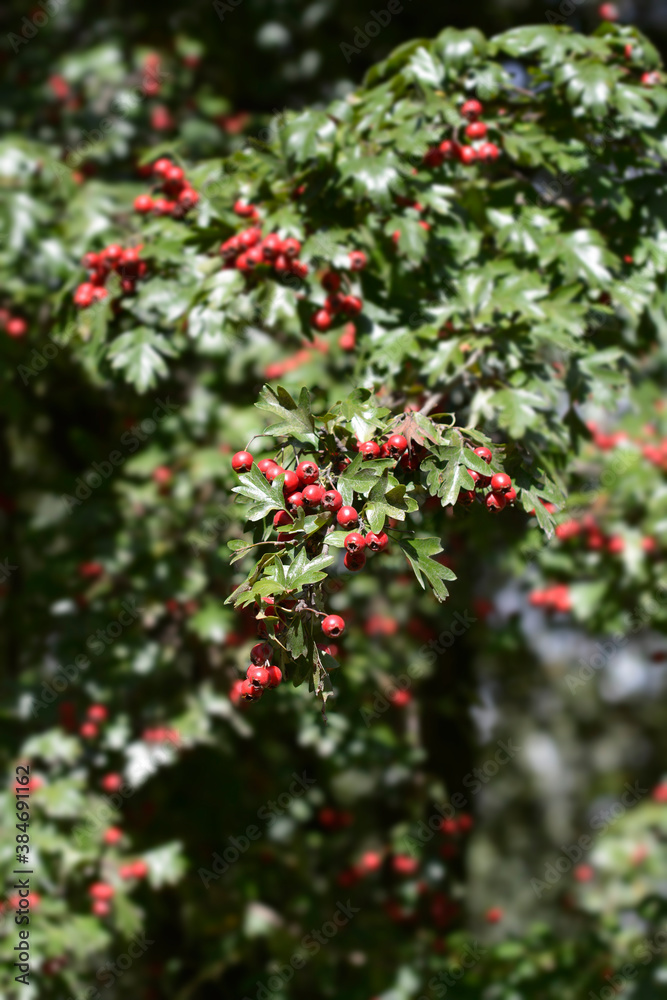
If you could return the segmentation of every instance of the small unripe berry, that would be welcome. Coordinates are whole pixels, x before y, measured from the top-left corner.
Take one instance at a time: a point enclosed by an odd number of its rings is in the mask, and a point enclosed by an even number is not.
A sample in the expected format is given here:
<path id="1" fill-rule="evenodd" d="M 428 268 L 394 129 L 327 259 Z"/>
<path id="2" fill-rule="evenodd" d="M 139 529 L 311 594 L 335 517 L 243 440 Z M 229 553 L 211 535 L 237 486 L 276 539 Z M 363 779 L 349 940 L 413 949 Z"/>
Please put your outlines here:
<path id="1" fill-rule="evenodd" d="M 357 512 L 353 507 L 347 506 L 343 506 L 338 510 L 337 519 L 338 524 L 343 527 L 350 527 L 358 524 L 359 517 Z"/>
<path id="2" fill-rule="evenodd" d="M 407 449 L 408 445 L 407 439 L 401 434 L 394 434 L 386 441 L 386 449 L 389 455 L 398 459 Z"/>
<path id="3" fill-rule="evenodd" d="M 249 472 L 252 467 L 252 464 L 254 460 L 249 451 L 237 451 L 232 460 L 232 469 L 236 472 Z"/>
<path id="4" fill-rule="evenodd" d="M 491 478 L 491 488 L 494 492 L 499 493 L 506 494 L 508 490 L 512 488 L 512 480 L 506 473 L 496 473 Z"/>
<path id="5" fill-rule="evenodd" d="M 384 532 L 380 533 L 379 535 L 373 532 L 368 532 L 365 538 L 366 546 L 373 552 L 382 552 L 386 547 L 389 540 L 387 534 Z"/>
<path id="6" fill-rule="evenodd" d="M 273 651 L 270 643 L 258 643 L 253 646 L 250 653 L 250 658 L 253 664 L 259 665 L 263 665 L 271 658 Z"/>
<path id="7" fill-rule="evenodd" d="M 302 493 L 303 501 L 305 506 L 312 507 L 319 505 L 324 494 L 322 487 L 313 484 L 306 487 L 305 488 Z"/>
<path id="8" fill-rule="evenodd" d="M 343 499 L 341 494 L 336 490 L 329 490 L 323 494 L 321 504 L 324 509 L 333 512 L 337 512 L 342 506 Z"/>
<path id="9" fill-rule="evenodd" d="M 359 552 L 365 548 L 366 544 L 365 540 L 362 534 L 358 532 L 351 532 L 345 537 L 344 544 L 348 552 L 354 553 Z"/>
<path id="10" fill-rule="evenodd" d="M 336 638 L 343 634 L 345 630 L 345 623 L 342 617 L 335 615 L 328 615 L 322 620 L 321 627 L 325 635 L 329 638 Z"/>
<path id="11" fill-rule="evenodd" d="M 359 443 L 358 450 L 365 459 L 374 459 L 379 457 L 380 453 L 380 446 L 374 441 Z"/>
<path id="12" fill-rule="evenodd" d="M 488 464 L 492 461 L 492 453 L 489 448 L 484 446 L 480 446 L 474 449 L 474 454 L 481 458 Z"/>
<path id="13" fill-rule="evenodd" d="M 316 483 L 319 477 L 319 468 L 313 461 L 304 461 L 297 464 L 296 473 L 301 483 L 305 485 L 310 485 Z"/>
<path id="14" fill-rule="evenodd" d="M 365 566 L 366 558 L 364 552 L 360 551 L 355 552 L 351 551 L 347 551 L 344 557 L 344 565 L 347 570 L 354 572 L 359 571 Z"/>
<path id="15" fill-rule="evenodd" d="M 266 667 L 259 665 L 250 665 L 247 670 L 246 677 L 249 682 L 262 688 L 268 686 L 269 680 L 269 673 Z"/>

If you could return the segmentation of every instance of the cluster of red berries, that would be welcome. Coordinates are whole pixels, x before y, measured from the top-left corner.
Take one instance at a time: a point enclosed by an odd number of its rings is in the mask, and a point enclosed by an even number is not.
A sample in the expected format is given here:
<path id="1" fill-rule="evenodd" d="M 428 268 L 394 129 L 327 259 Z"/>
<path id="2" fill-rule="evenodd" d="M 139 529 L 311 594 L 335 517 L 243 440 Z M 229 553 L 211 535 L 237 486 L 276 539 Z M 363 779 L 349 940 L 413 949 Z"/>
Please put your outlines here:
<path id="1" fill-rule="evenodd" d="M 145 729 L 142 734 L 143 741 L 149 743 L 159 743 L 168 742 L 174 744 L 180 744 L 180 735 L 178 731 L 169 727 L 160 726 Z"/>
<path id="2" fill-rule="evenodd" d="M 134 201 L 134 208 L 137 213 L 181 218 L 199 202 L 199 194 L 193 189 L 185 176 L 183 169 L 167 158 L 160 158 L 152 165 L 152 174 L 159 186 L 159 190 L 167 197 L 159 197 L 155 198 L 146 194 L 137 196 Z"/>
<path id="3" fill-rule="evenodd" d="M 0 311 L 0 328 L 9 336 L 13 338 L 19 338 L 25 335 L 28 329 L 28 325 L 25 319 L 21 317 L 12 315 L 9 310 L 2 308 Z"/>
<path id="4" fill-rule="evenodd" d="M 476 161 L 493 162 L 500 157 L 500 149 L 496 144 L 487 140 L 488 126 L 480 119 L 483 112 L 483 105 L 477 99 L 469 99 L 464 102 L 461 108 L 462 119 L 469 121 L 464 130 L 465 137 L 478 145 L 469 145 L 461 143 L 456 138 L 443 140 L 440 144 L 429 148 L 423 158 L 423 164 L 430 168 L 438 168 L 447 160 L 457 160 L 465 165 L 470 165 Z"/>
<path id="5" fill-rule="evenodd" d="M 500 512 L 508 503 L 512 504 L 516 499 L 517 494 L 513 487 L 511 478 L 506 473 L 496 473 L 489 476 L 482 475 L 473 470 L 467 469 L 475 484 L 474 490 L 460 490 L 457 502 L 467 506 L 473 503 L 476 497 L 482 499 L 487 509 L 491 512 Z M 492 452 L 486 446 L 480 446 L 474 449 L 474 454 L 481 458 L 488 464 L 492 461 Z"/>
<path id="6" fill-rule="evenodd" d="M 270 663 L 273 656 L 273 649 L 270 643 L 262 642 L 254 645 L 250 654 L 251 663 L 247 670 L 245 680 L 237 682 L 235 693 L 242 699 L 246 701 L 256 701 L 261 697 L 265 689 L 278 687 L 282 680 L 282 673 L 279 667 Z"/>
<path id="7" fill-rule="evenodd" d="M 81 308 L 88 308 L 94 303 L 107 298 L 108 290 L 105 286 L 109 274 L 113 271 L 119 275 L 121 287 L 121 296 L 134 294 L 136 282 L 146 274 L 147 268 L 146 262 L 140 259 L 141 246 L 123 249 L 119 244 L 111 244 L 98 253 L 89 252 L 83 256 L 82 264 L 90 273 L 88 281 L 79 285 L 74 294 L 74 303 Z"/>
<path id="8" fill-rule="evenodd" d="M 91 884 L 88 891 L 92 900 L 91 911 L 95 916 L 103 917 L 108 916 L 111 910 L 111 903 L 115 895 L 115 889 L 109 882 L 99 881 Z M 120 865 L 118 871 L 121 878 L 125 880 L 145 878 L 149 870 L 148 866 L 145 861 L 139 859 L 134 861 Z"/>
<path id="9" fill-rule="evenodd" d="M 598 524 L 592 515 L 588 514 L 581 519 L 573 518 L 559 524 L 555 530 L 556 537 L 563 542 L 576 538 L 583 539 L 587 548 L 593 551 L 605 551 L 613 555 L 621 554 L 625 547 L 625 541 L 621 535 L 607 535 Z M 645 536 L 640 543 L 644 553 L 651 554 L 657 551 L 658 545 L 656 539 L 650 536 Z"/>
<path id="10" fill-rule="evenodd" d="M 225 268 L 238 270 L 244 273 L 249 273 L 260 267 L 272 268 L 275 273 L 281 275 L 293 275 L 302 279 L 308 274 L 308 266 L 298 259 L 301 249 L 301 243 L 296 238 L 290 237 L 283 238 L 276 232 L 269 233 L 266 237 L 262 237 L 261 226 L 253 225 L 230 237 L 221 244 L 220 253 L 223 258 Z M 238 214 L 246 208 L 242 203 L 237 202 L 234 209 Z"/>
<path id="11" fill-rule="evenodd" d="M 317 310 L 311 318 L 311 324 L 313 328 L 321 332 L 326 332 L 331 326 L 336 316 L 349 317 L 357 317 L 363 309 L 363 301 L 357 296 L 341 291 L 342 278 L 340 273 L 334 270 L 326 270 L 321 279 L 321 285 L 328 294 L 321 309 Z M 349 269 L 354 272 L 358 272 L 364 269 L 367 263 L 367 257 L 363 251 L 354 250 L 349 252 Z"/>
<path id="12" fill-rule="evenodd" d="M 564 613 L 571 611 L 572 607 L 571 595 L 567 584 L 556 584 L 540 590 L 536 590 L 531 593 L 529 598 L 529 602 L 532 606 L 539 607 L 549 610 Z"/>
<path id="13" fill-rule="evenodd" d="M 86 721 L 80 726 L 79 733 L 85 739 L 95 739 L 99 734 L 99 726 L 108 720 L 108 710 L 104 705 L 98 704 L 93 704 L 88 709 L 86 713 Z"/>

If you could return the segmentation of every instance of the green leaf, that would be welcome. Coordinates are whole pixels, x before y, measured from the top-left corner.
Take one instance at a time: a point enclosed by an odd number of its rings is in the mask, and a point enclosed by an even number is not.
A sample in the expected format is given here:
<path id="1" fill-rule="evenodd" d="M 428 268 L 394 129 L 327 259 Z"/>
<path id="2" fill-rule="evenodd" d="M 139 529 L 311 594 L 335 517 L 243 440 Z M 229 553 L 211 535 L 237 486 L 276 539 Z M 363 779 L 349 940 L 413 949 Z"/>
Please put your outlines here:
<path id="1" fill-rule="evenodd" d="M 428 580 L 437 599 L 441 602 L 445 601 L 448 596 L 448 591 L 443 581 L 456 579 L 455 575 L 451 570 L 431 557 L 443 551 L 439 538 L 428 538 L 400 539 L 399 544 L 409 561 L 421 586 L 425 589 L 424 577 Z"/>
<path id="2" fill-rule="evenodd" d="M 283 492 L 284 474 L 277 477 L 273 484 L 270 485 L 254 463 L 249 472 L 239 475 L 239 485 L 233 488 L 233 492 L 254 501 L 248 511 L 248 519 L 252 521 L 260 520 L 272 511 L 284 508 L 284 499 Z"/>
<path id="3" fill-rule="evenodd" d="M 127 381 L 134 385 L 138 392 L 142 393 L 157 383 L 158 376 L 165 377 L 168 373 L 168 368 L 163 356 L 175 356 L 175 351 L 166 338 L 145 327 L 140 327 L 132 331 L 120 335 L 109 347 L 108 356 L 114 369 L 122 371 Z"/>
<path id="4" fill-rule="evenodd" d="M 417 50 L 411 57 L 404 71 L 406 75 L 414 79 L 431 87 L 436 87 L 440 86 L 443 76 L 443 69 L 441 65 L 425 47 L 420 46 Z"/>
<path id="5" fill-rule="evenodd" d="M 287 390 L 279 385 L 275 391 L 270 385 L 265 385 L 260 393 L 259 400 L 255 405 L 259 408 L 269 411 L 278 418 L 277 422 L 267 428 L 266 433 L 278 437 L 287 436 L 316 445 L 318 444 L 318 438 L 315 432 L 315 425 L 310 406 L 310 394 L 307 388 L 302 387 L 298 405 Z"/>
<path id="6" fill-rule="evenodd" d="M 322 554 L 309 561 L 305 549 L 301 548 L 287 571 L 286 582 L 288 590 L 299 590 L 307 585 L 319 582 L 326 577 L 326 573 L 322 571 L 333 562 L 335 557 L 327 554 Z"/>

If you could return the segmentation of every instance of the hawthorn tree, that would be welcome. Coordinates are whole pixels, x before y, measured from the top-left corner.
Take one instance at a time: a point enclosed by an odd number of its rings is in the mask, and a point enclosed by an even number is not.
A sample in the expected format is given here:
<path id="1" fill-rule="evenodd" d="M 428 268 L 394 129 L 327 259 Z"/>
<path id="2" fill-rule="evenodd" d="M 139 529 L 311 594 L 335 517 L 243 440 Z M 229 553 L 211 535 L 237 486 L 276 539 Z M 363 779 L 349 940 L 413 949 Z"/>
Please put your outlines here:
<path id="1" fill-rule="evenodd" d="M 224 989 L 248 997 L 348 992 L 359 998 L 442 997 L 455 982 L 461 995 L 512 998 L 603 996 L 619 982 L 658 996 L 662 901 L 649 887 L 664 865 L 663 714 L 648 698 L 627 701 L 609 669 L 619 649 L 633 648 L 656 691 L 664 681 L 659 635 L 667 624 L 664 513 L 667 425 L 661 397 L 665 362 L 664 88 L 657 52 L 636 29 L 605 24 L 590 38 L 556 26 L 518 28 L 496 37 L 452 29 L 403 45 L 370 71 L 358 91 L 325 107 L 275 117 L 266 134 L 220 159 L 201 159 L 186 138 L 142 151 L 136 181 L 90 180 L 61 166 L 49 144 L 5 144 L 0 159 L 8 199 L 3 326 L 3 509 L 7 761 L 30 764 L 33 976 L 45 996 L 81 996 L 91 989 L 205 997 Z M 13 784 L 3 799 L 3 859 L 15 861 Z M 548 656 L 548 639 L 565 648 L 575 626 L 586 653 Z M 10 942 L 17 899 L 8 890 L 3 933 Z M 566 784 L 555 760 L 565 760 L 573 775 Z M 16 988 L 8 967 L 2 989 Z"/>

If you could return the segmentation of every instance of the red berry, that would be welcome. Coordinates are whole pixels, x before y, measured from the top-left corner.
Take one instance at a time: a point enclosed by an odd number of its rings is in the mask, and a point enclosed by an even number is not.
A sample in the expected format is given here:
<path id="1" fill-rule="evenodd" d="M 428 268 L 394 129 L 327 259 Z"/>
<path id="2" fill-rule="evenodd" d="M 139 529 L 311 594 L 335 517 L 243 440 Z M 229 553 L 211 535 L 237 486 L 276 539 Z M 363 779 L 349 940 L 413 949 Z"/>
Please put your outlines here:
<path id="1" fill-rule="evenodd" d="M 333 293 L 326 298 L 324 305 L 324 309 L 332 316 L 337 314 L 342 310 L 345 297 L 337 293 Z"/>
<path id="2" fill-rule="evenodd" d="M 304 505 L 303 500 L 303 496 L 301 492 L 294 492 L 288 496 L 287 500 L 288 506 L 295 508 L 302 508 Z"/>
<path id="3" fill-rule="evenodd" d="M 444 159 L 452 159 L 455 153 L 456 149 L 455 143 L 450 140 L 446 139 L 441 142 L 438 148 Z"/>
<path id="4" fill-rule="evenodd" d="M 473 490 L 468 490 L 462 489 L 459 493 L 458 498 L 458 502 L 466 506 L 468 506 L 473 503 L 475 498 L 475 494 Z"/>
<path id="5" fill-rule="evenodd" d="M 339 338 L 338 343 L 342 350 L 349 351 L 355 350 L 356 342 L 356 328 L 352 322 L 346 324 L 342 333 Z"/>
<path id="6" fill-rule="evenodd" d="M 121 260 L 123 255 L 123 250 L 118 244 L 111 244 L 102 251 L 102 255 L 107 260 L 113 263 Z"/>
<path id="7" fill-rule="evenodd" d="M 469 99 L 464 102 L 461 108 L 461 114 L 470 121 L 477 119 L 483 113 L 483 106 L 477 99 Z"/>
<path id="8" fill-rule="evenodd" d="M 458 151 L 459 160 L 465 165 L 470 165 L 478 159 L 478 155 L 476 149 L 471 146 L 461 146 Z"/>
<path id="9" fill-rule="evenodd" d="M 303 262 L 296 260 L 291 260 L 289 266 L 290 273 L 303 280 L 308 274 L 308 265 Z"/>
<path id="10" fill-rule="evenodd" d="M 347 506 L 342 506 L 337 513 L 337 522 L 342 527 L 349 527 L 357 525 L 359 520 L 358 513 L 353 507 Z"/>
<path id="11" fill-rule="evenodd" d="M 122 775 L 118 773 L 109 773 L 102 778 L 101 785 L 104 790 L 109 793 L 115 793 L 122 787 L 123 783 Z"/>
<path id="12" fill-rule="evenodd" d="M 321 284 L 324 289 L 329 292 L 334 293 L 340 289 L 341 281 L 340 275 L 333 271 L 326 271 L 321 278 Z"/>
<path id="13" fill-rule="evenodd" d="M 109 827 L 105 832 L 103 838 L 104 842 L 108 845 L 113 845 L 117 843 L 122 839 L 123 833 L 121 829 L 117 827 Z"/>
<path id="14" fill-rule="evenodd" d="M 267 472 L 273 467 L 278 465 L 273 459 L 263 459 L 258 462 L 257 467 L 261 473 L 262 473 L 266 476 Z"/>
<path id="15" fill-rule="evenodd" d="M 265 666 L 257 665 L 251 665 L 248 669 L 246 675 L 247 680 L 252 684 L 261 688 L 267 687 L 269 683 L 269 672 Z"/>
<path id="16" fill-rule="evenodd" d="M 107 901 L 113 898 L 115 891 L 111 885 L 105 882 L 95 882 L 89 888 L 89 895 L 94 899 Z"/>
<path id="17" fill-rule="evenodd" d="M 104 705 L 98 704 L 94 704 L 89 707 L 86 714 L 88 719 L 94 722 L 101 723 L 106 721 L 108 717 L 108 710 Z"/>
<path id="18" fill-rule="evenodd" d="M 239 451 L 233 457 L 231 463 L 233 470 L 237 472 L 237 473 L 249 471 L 253 464 L 253 455 L 245 451 Z"/>
<path id="19" fill-rule="evenodd" d="M 342 296 L 341 308 L 344 313 L 349 316 L 355 316 L 359 314 L 363 308 L 363 304 L 362 300 L 355 296 L 352 295 Z"/>
<path id="20" fill-rule="evenodd" d="M 506 503 L 513 503 L 516 499 L 517 495 L 516 491 L 513 487 L 504 492 Z"/>
<path id="21" fill-rule="evenodd" d="M 6 324 L 6 333 L 10 336 L 16 338 L 24 336 L 28 328 L 27 322 L 23 318 L 17 317 L 11 317 Z"/>
<path id="22" fill-rule="evenodd" d="M 94 739 L 98 734 L 98 728 L 94 722 L 85 722 L 80 727 L 79 732 L 82 738 L 87 739 Z"/>
<path id="23" fill-rule="evenodd" d="M 110 905 L 106 901 L 102 900 L 95 900 L 91 907 L 91 911 L 94 915 L 102 917 L 103 916 L 107 916 L 110 912 Z"/>
<path id="24" fill-rule="evenodd" d="M 424 166 L 435 169 L 441 166 L 444 160 L 444 156 L 439 147 L 437 146 L 433 146 L 428 149 L 424 155 L 422 161 Z"/>
<path id="25" fill-rule="evenodd" d="M 251 227 L 238 234 L 237 239 L 239 247 L 245 250 L 249 250 L 258 244 L 261 238 L 261 230 L 257 227 Z"/>
<path id="26" fill-rule="evenodd" d="M 353 572 L 361 570 L 365 566 L 366 560 L 366 555 L 362 552 L 357 552 L 347 551 L 344 557 L 344 564 L 345 568 Z"/>
<path id="27" fill-rule="evenodd" d="M 146 862 L 142 860 L 136 860 L 132 865 L 132 873 L 134 877 L 138 879 L 143 878 L 147 875 L 149 870 L 148 866 Z"/>
<path id="28" fill-rule="evenodd" d="M 619 10 L 616 4 L 612 3 L 602 3 L 598 9 L 598 13 L 601 18 L 612 22 L 618 20 L 619 16 Z"/>
<path id="29" fill-rule="evenodd" d="M 374 441 L 359 443 L 358 451 L 363 455 L 364 459 L 377 459 L 380 455 L 380 446 Z"/>
<path id="30" fill-rule="evenodd" d="M 493 143 L 488 142 L 483 144 L 478 148 L 477 153 L 479 160 L 486 162 L 492 162 L 498 159 L 500 155 L 500 149 Z"/>
<path id="31" fill-rule="evenodd" d="M 247 679 L 241 683 L 240 695 L 243 700 L 250 701 L 258 700 L 262 696 L 263 690 L 261 687 L 256 686 L 250 681 Z"/>
<path id="32" fill-rule="evenodd" d="M 321 332 L 326 332 L 331 326 L 332 321 L 331 314 L 325 309 L 319 309 L 311 318 L 311 325 L 317 330 Z"/>
<path id="33" fill-rule="evenodd" d="M 336 638 L 342 635 L 345 630 L 345 623 L 342 617 L 334 614 L 326 616 L 322 621 L 321 625 L 323 633 L 329 638 Z"/>
<path id="34" fill-rule="evenodd" d="M 482 139 L 486 137 L 488 131 L 488 127 L 485 123 L 478 121 L 470 123 L 465 129 L 466 136 L 472 139 Z"/>
<path id="35" fill-rule="evenodd" d="M 252 648 L 250 654 L 251 662 L 257 665 L 264 665 L 271 657 L 273 652 L 271 644 L 266 642 L 255 644 Z"/>
<path id="36" fill-rule="evenodd" d="M 367 261 L 366 254 L 361 251 L 354 250 L 349 253 L 350 269 L 353 271 L 361 271 L 366 267 Z"/>
<path id="37" fill-rule="evenodd" d="M 165 466 L 159 466 L 153 471 L 152 476 L 153 480 L 160 485 L 164 486 L 169 484 L 173 478 L 173 473 L 171 469 Z"/>
<path id="38" fill-rule="evenodd" d="M 301 245 L 299 241 L 294 238 L 290 237 L 283 241 L 282 252 L 288 259 L 293 259 L 297 257 L 301 250 Z"/>
<path id="39" fill-rule="evenodd" d="M 273 519 L 273 525 L 275 529 L 293 524 L 293 519 L 287 511 L 283 510 L 276 512 Z"/>
<path id="40" fill-rule="evenodd" d="M 481 458 L 488 464 L 492 461 L 492 453 L 488 447 L 481 446 L 474 449 L 474 454 Z"/>
<path id="41" fill-rule="evenodd" d="M 329 490 L 322 495 L 321 504 L 324 509 L 333 512 L 337 512 L 342 506 L 343 499 L 341 494 L 336 490 Z"/>
<path id="42" fill-rule="evenodd" d="M 302 494 L 304 505 L 311 507 L 318 506 L 321 502 L 324 492 L 323 488 L 318 485 L 313 484 L 304 488 Z"/>
<path id="43" fill-rule="evenodd" d="M 238 215 L 242 217 L 250 217 L 255 215 L 256 211 L 256 207 L 253 205 L 245 202 L 241 199 L 238 199 L 233 206 L 233 211 Z"/>
<path id="44" fill-rule="evenodd" d="M 186 211 L 195 206 L 199 200 L 199 194 L 191 188 L 186 187 L 178 194 L 178 202 Z"/>
<path id="45" fill-rule="evenodd" d="M 271 467 L 268 468 L 265 474 L 266 478 L 269 482 L 273 482 L 279 475 L 284 474 L 286 470 L 274 463 Z"/>
<path id="46" fill-rule="evenodd" d="M 386 449 L 389 455 L 398 459 L 407 449 L 408 445 L 407 439 L 401 434 L 394 434 L 386 441 Z"/>
<path id="47" fill-rule="evenodd" d="M 298 474 L 290 469 L 285 472 L 284 487 L 284 494 L 289 495 L 297 490 L 300 484 Z"/>
<path id="48" fill-rule="evenodd" d="M 491 488 L 494 492 L 499 493 L 506 494 L 508 490 L 512 488 L 512 481 L 510 477 L 504 473 L 496 473 L 491 478 Z"/>
<path id="49" fill-rule="evenodd" d="M 641 77 L 641 85 L 648 87 L 652 87 L 658 85 L 661 81 L 660 73 L 656 71 L 649 71 L 643 73 Z"/>
<path id="50" fill-rule="evenodd" d="M 275 688 L 282 682 L 282 673 L 279 667 L 275 665 L 271 665 L 266 668 L 269 676 L 268 685 L 269 688 Z"/>
<path id="51" fill-rule="evenodd" d="M 374 553 L 383 551 L 388 544 L 389 540 L 387 534 L 384 532 L 380 533 L 379 535 L 373 532 L 368 532 L 365 538 L 366 546 Z"/>
<path id="52" fill-rule="evenodd" d="M 490 492 L 487 496 L 485 501 L 487 509 L 492 512 L 497 512 L 503 510 L 506 504 L 506 500 L 503 493 Z"/>
<path id="53" fill-rule="evenodd" d="M 153 165 L 153 173 L 158 176 L 164 177 L 167 171 L 173 166 L 172 162 L 167 158 L 159 158 Z"/>
<path id="54" fill-rule="evenodd" d="M 283 248 L 283 241 L 277 233 L 270 233 L 264 240 L 262 245 L 265 256 L 269 259 L 272 260 L 282 254 Z"/>
<path id="55" fill-rule="evenodd" d="M 279 254 L 273 261 L 274 270 L 279 273 L 284 273 L 290 269 L 290 265 L 288 260 L 283 254 Z"/>
<path id="56" fill-rule="evenodd" d="M 366 544 L 365 540 L 362 534 L 358 532 L 351 532 L 345 537 L 344 544 L 348 552 L 354 553 L 359 552 L 365 548 Z"/>
<path id="57" fill-rule="evenodd" d="M 296 473 L 302 484 L 309 485 L 316 483 L 319 477 L 319 468 L 316 463 L 308 460 L 299 463 L 296 469 Z"/>

